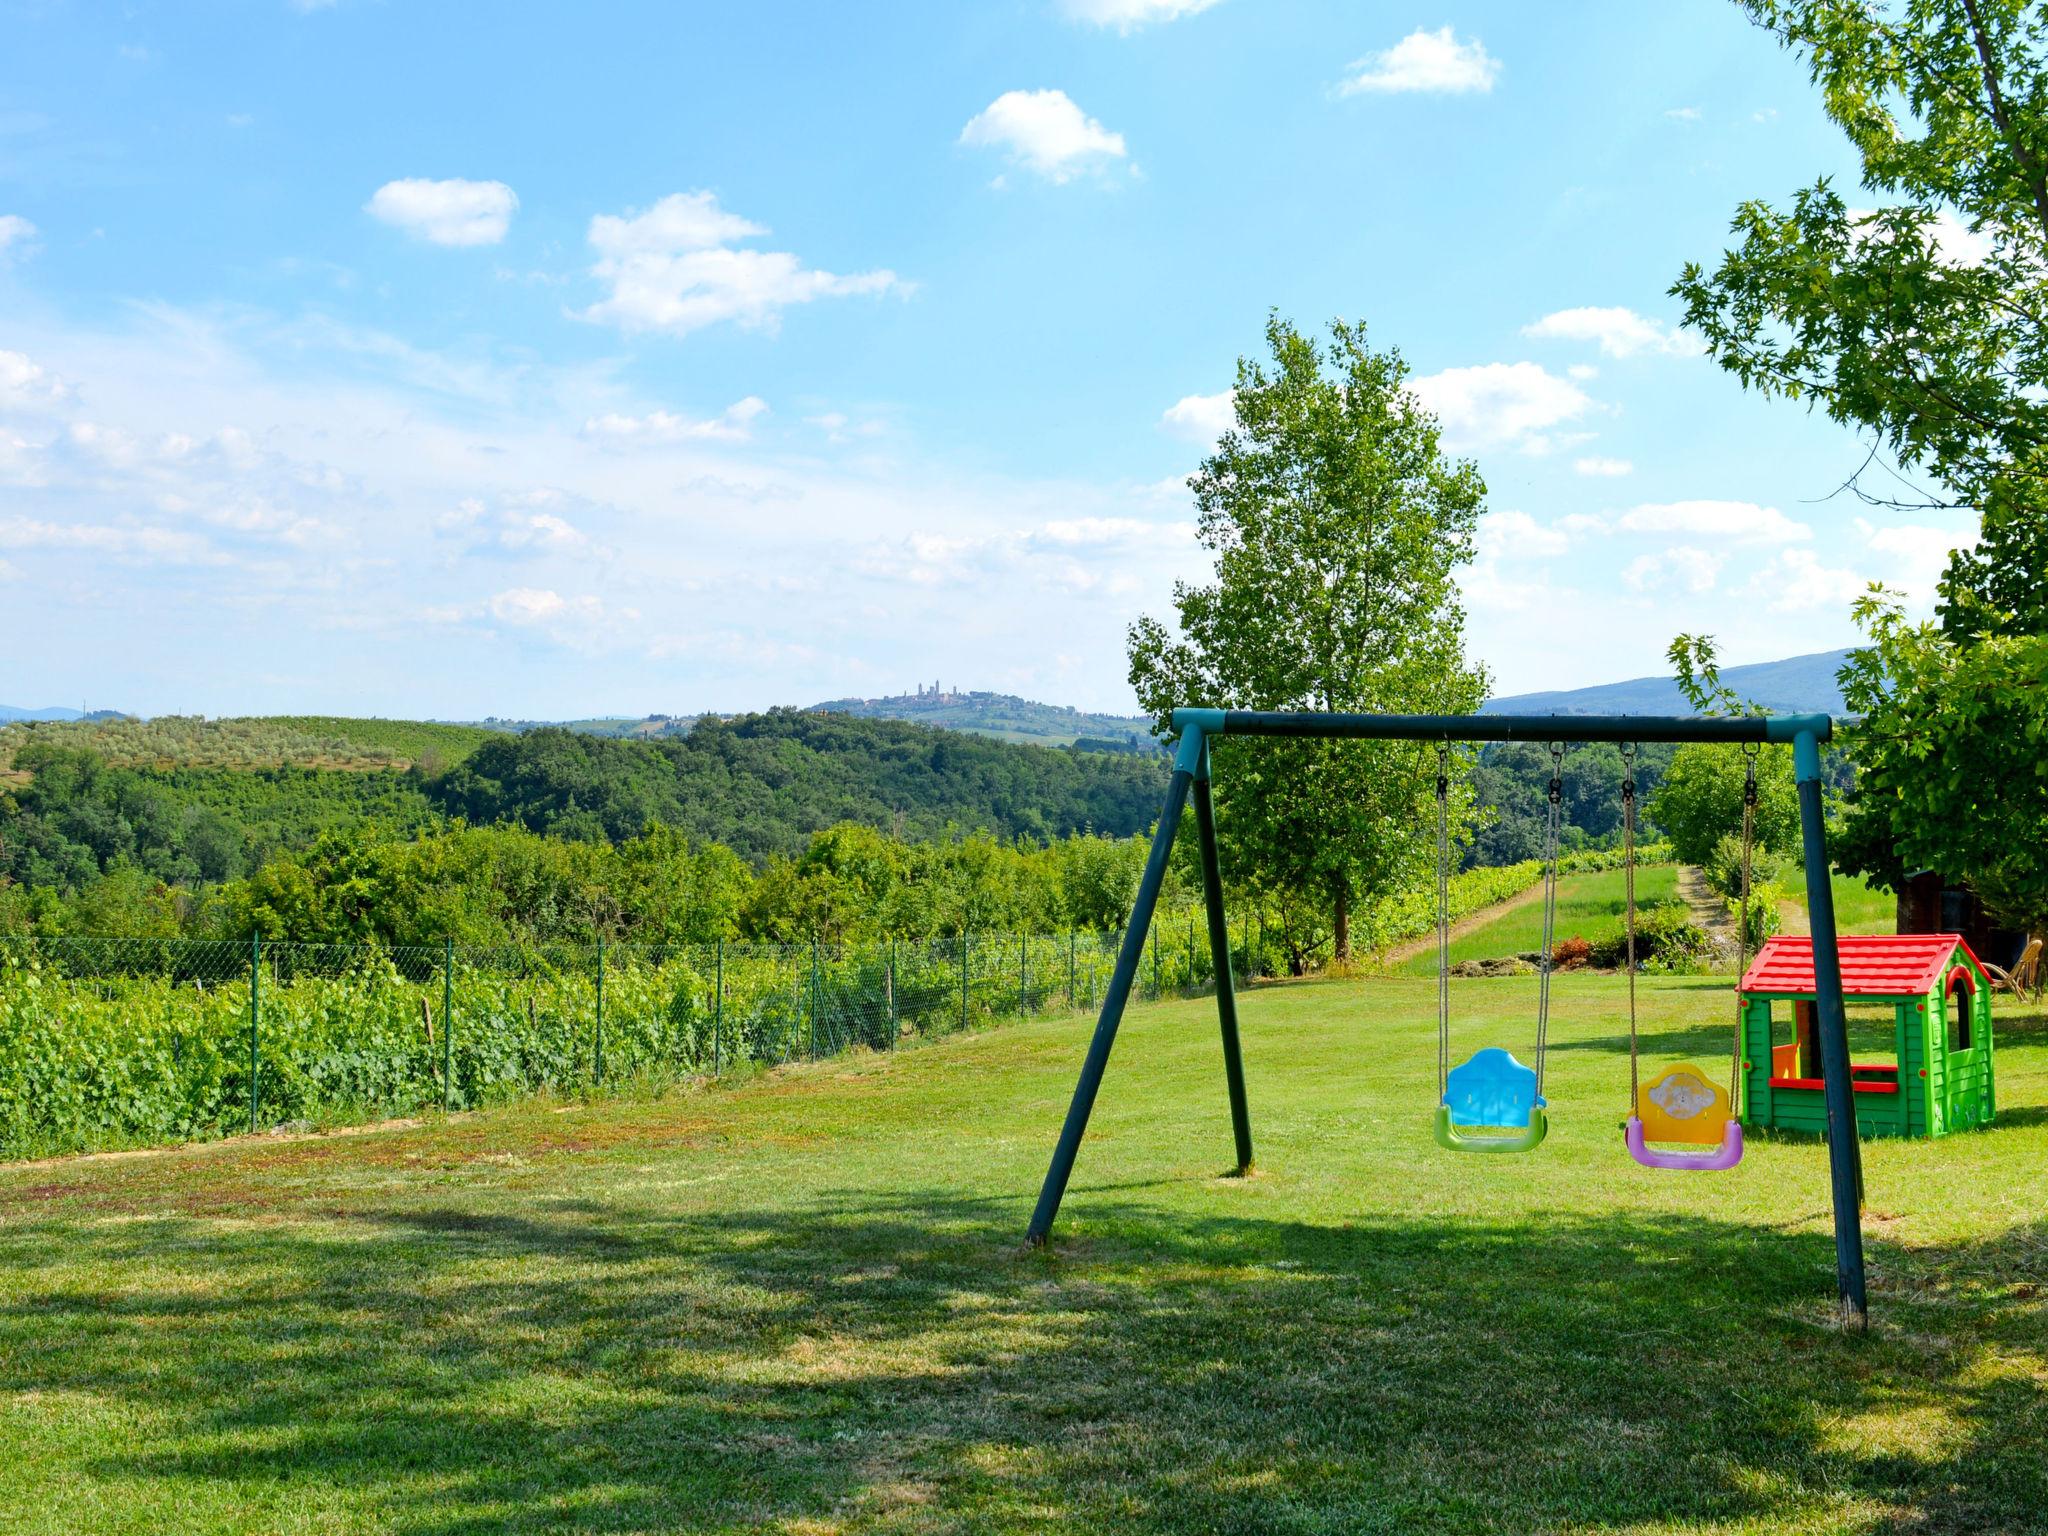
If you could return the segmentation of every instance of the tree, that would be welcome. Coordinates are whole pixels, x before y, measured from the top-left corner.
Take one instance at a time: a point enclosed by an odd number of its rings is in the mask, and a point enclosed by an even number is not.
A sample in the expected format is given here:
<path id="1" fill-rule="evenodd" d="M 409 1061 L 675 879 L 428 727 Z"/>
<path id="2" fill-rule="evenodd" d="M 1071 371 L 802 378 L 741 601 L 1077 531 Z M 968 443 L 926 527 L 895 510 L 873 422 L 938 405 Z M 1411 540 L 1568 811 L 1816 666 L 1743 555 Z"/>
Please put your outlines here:
<path id="1" fill-rule="evenodd" d="M 1894 201 L 1876 210 L 1851 208 L 1825 178 L 1796 195 L 1789 214 L 1756 200 L 1739 208 L 1733 227 L 1741 242 L 1711 275 L 1690 263 L 1673 289 L 1717 359 L 1752 389 L 1817 402 L 1836 420 L 1866 432 L 1906 468 L 1923 467 L 1947 489 L 1946 502 L 1985 513 L 1994 539 L 2034 554 L 2029 590 L 2038 605 L 2044 545 L 2036 519 L 2048 490 L 2048 427 L 2036 402 L 2048 378 L 2042 326 L 2048 283 L 2048 22 L 2029 0 L 1738 0 L 1756 21 L 1807 58 L 1830 115 L 1859 150 L 1866 189 Z"/>
<path id="2" fill-rule="evenodd" d="M 1176 584 L 1177 635 L 1148 615 L 1129 630 L 1130 682 L 1163 734 L 1174 707 L 1465 713 L 1484 701 L 1485 677 L 1465 663 L 1455 570 L 1469 559 L 1486 488 L 1475 465 L 1443 454 L 1436 422 L 1404 388 L 1409 371 L 1397 351 L 1371 351 L 1363 325 L 1333 322 L 1328 352 L 1276 315 L 1265 326 L 1270 362 L 1239 360 L 1233 424 L 1192 479 L 1202 545 L 1217 558 L 1213 585 Z M 1412 743 L 1223 739 L 1217 784 L 1225 879 L 1266 896 L 1286 915 L 1308 904 L 1329 915 L 1336 954 L 1349 958 L 1352 913 L 1376 896 L 1415 883 L 1432 853 L 1434 752 Z"/>
<path id="3" fill-rule="evenodd" d="M 1752 201 L 1736 214 L 1737 245 L 1712 274 L 1689 265 L 1674 288 L 1717 359 L 1749 388 L 1819 403 L 1834 419 L 1862 430 L 1908 474 L 1934 482 L 1919 504 L 1973 509 L 1981 526 L 1976 546 L 1951 555 L 1933 624 L 1909 623 L 1898 595 L 1875 589 L 1855 610 L 1868 639 L 1841 674 L 1846 702 L 1865 719 L 1846 735 L 1859 769 L 1858 796 L 1837 851 L 1842 866 L 1892 884 L 1918 867 L 1965 880 L 2008 920 L 2038 924 L 2048 917 L 2048 872 L 2032 831 L 2048 822 L 2048 689 L 2048 415 L 2041 407 L 2048 366 L 2048 16 L 2027 0 L 1741 0 L 1750 16 L 1808 59 L 1829 111 L 1860 153 L 1864 185 L 1891 203 L 1874 211 L 1851 208 L 1824 179 L 1796 196 L 1789 214 Z M 1857 477 L 1850 484 L 1867 499 L 1899 506 L 1896 493 L 1872 494 Z"/>

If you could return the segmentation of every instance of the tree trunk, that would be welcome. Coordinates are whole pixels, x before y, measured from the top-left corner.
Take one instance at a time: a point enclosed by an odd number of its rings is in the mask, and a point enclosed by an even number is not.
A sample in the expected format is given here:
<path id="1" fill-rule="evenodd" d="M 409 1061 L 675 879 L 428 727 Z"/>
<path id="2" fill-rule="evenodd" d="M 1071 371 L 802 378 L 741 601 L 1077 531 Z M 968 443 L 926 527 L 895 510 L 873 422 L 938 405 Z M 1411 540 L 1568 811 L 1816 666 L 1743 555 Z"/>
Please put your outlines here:
<path id="1" fill-rule="evenodd" d="M 1336 884 L 1333 929 L 1333 949 L 1335 958 L 1339 961 L 1350 961 L 1351 955 L 1348 882 L 1341 881 Z"/>

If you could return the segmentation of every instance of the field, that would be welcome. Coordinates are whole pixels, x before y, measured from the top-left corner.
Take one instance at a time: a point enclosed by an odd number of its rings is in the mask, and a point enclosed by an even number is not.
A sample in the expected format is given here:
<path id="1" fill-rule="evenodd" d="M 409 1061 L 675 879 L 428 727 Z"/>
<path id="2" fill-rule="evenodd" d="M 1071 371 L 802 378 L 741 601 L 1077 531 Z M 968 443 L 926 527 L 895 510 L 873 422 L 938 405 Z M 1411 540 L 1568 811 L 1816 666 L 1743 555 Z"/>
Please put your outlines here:
<path id="1" fill-rule="evenodd" d="M 1823 1149 L 1760 1136 L 1738 1172 L 1705 1178 L 1636 1170 L 1618 1146 L 1627 1072 L 1618 978 L 1575 972 L 1558 983 L 1549 1143 L 1526 1159 L 1457 1159 L 1430 1144 L 1433 989 L 1422 979 L 1265 987 L 1243 1001 L 1259 1175 L 1234 1180 L 1212 1009 L 1197 999 L 1133 1011 L 1049 1253 L 1018 1245 L 1088 1030 L 1084 1019 L 1049 1019 L 633 1103 L 536 1103 L 354 1136 L 268 1141 L 0 1169 L 0 1521 L 10 1532 L 653 1531 L 2038 1531 L 2048 1500 L 2048 1311 L 2048 1017 L 2001 1006 L 1999 1125 L 1944 1143 L 1866 1146 L 1873 1336 L 1835 1332 Z M 1654 1055 L 1722 1048 L 1725 981 L 1646 979 Z M 1532 981 L 1457 982 L 1455 1049 L 1496 1041 L 1527 1051 Z"/>
<path id="2" fill-rule="evenodd" d="M 1625 904 L 1625 873 L 1619 869 L 1560 877 L 1555 935 L 1558 941 L 1577 935 L 1596 942 L 1622 933 Z M 1472 959 L 1493 959 L 1541 949 L 1542 909 L 1539 885 L 1532 895 L 1462 935 L 1452 936 L 1451 963 Z M 1636 879 L 1638 905 L 1643 906 L 1676 899 L 1676 866 L 1667 864 L 1639 867 Z M 1401 968 L 1410 975 L 1433 975 L 1438 958 L 1433 940 L 1424 952 L 1407 959 Z"/>
<path id="3" fill-rule="evenodd" d="M 501 733 L 485 727 L 430 722 L 310 716 L 211 719 L 165 715 L 148 721 L 56 722 L 0 727 L 0 769 L 10 767 L 14 752 L 31 741 L 91 750 L 116 767 L 254 770 L 289 766 L 338 770 L 401 768 L 423 762 L 447 767 Z"/>

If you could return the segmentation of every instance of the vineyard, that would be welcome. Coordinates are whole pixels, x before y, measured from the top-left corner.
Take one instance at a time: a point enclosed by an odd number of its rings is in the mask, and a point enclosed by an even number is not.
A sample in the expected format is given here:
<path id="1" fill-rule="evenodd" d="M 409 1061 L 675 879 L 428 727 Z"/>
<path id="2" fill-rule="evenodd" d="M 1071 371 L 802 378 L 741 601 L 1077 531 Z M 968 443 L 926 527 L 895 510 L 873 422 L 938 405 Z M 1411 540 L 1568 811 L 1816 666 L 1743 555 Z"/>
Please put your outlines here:
<path id="1" fill-rule="evenodd" d="M 246 940 L 0 938 L 0 1160 L 204 1138 L 287 1125 L 330 1125 L 440 1108 L 471 1109 L 538 1093 L 574 1094 L 747 1071 L 1051 1012 L 1093 1009 L 1108 981 L 1122 935 L 1079 931 L 1058 935 L 993 935 L 857 944 L 551 945 L 508 947 L 334 945 Z M 1134 985 L 1139 999 L 1190 995 L 1214 983 L 1209 943 L 1192 913 L 1154 925 Z M 1452 880 L 1452 913 L 1459 917 L 1525 890 L 1541 873 L 1535 864 L 1469 871 Z M 1281 935 L 1248 917 L 1231 932 L 1231 970 L 1240 981 L 1284 971 Z M 1376 913 L 1375 941 L 1388 944 L 1427 930 L 1434 913 L 1421 895 Z M 1612 860 L 1595 854 L 1569 862 L 1587 868 Z"/>

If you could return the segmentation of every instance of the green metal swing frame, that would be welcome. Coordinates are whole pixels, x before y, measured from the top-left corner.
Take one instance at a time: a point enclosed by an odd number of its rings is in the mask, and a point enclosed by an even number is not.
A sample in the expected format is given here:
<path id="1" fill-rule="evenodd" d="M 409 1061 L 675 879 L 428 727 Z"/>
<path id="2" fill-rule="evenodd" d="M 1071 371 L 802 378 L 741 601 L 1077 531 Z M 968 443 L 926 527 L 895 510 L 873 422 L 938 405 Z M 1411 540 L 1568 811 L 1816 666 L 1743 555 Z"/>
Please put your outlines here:
<path id="1" fill-rule="evenodd" d="M 1253 1148 L 1211 788 L 1211 741 L 1222 736 L 1397 740 L 1425 742 L 1789 743 L 1793 747 L 1816 978 L 1815 1025 L 1822 1058 L 1840 1314 L 1850 1329 L 1867 1328 L 1868 1311 L 1861 1229 L 1862 1180 L 1821 791 L 1820 743 L 1831 739 L 1834 723 L 1828 714 L 1721 718 L 1601 716 L 1423 715 L 1256 711 L 1189 708 L 1172 712 L 1178 745 L 1166 797 L 1110 984 L 1026 1234 L 1032 1245 L 1046 1244 L 1068 1186 L 1133 984 L 1183 812 L 1192 799 L 1200 848 L 1204 897 L 1238 1173 L 1251 1172 Z M 1519 1138 L 1503 1138 L 1499 1151 L 1513 1151 Z M 1542 1123 L 1538 1108 L 1529 1130 Z"/>

